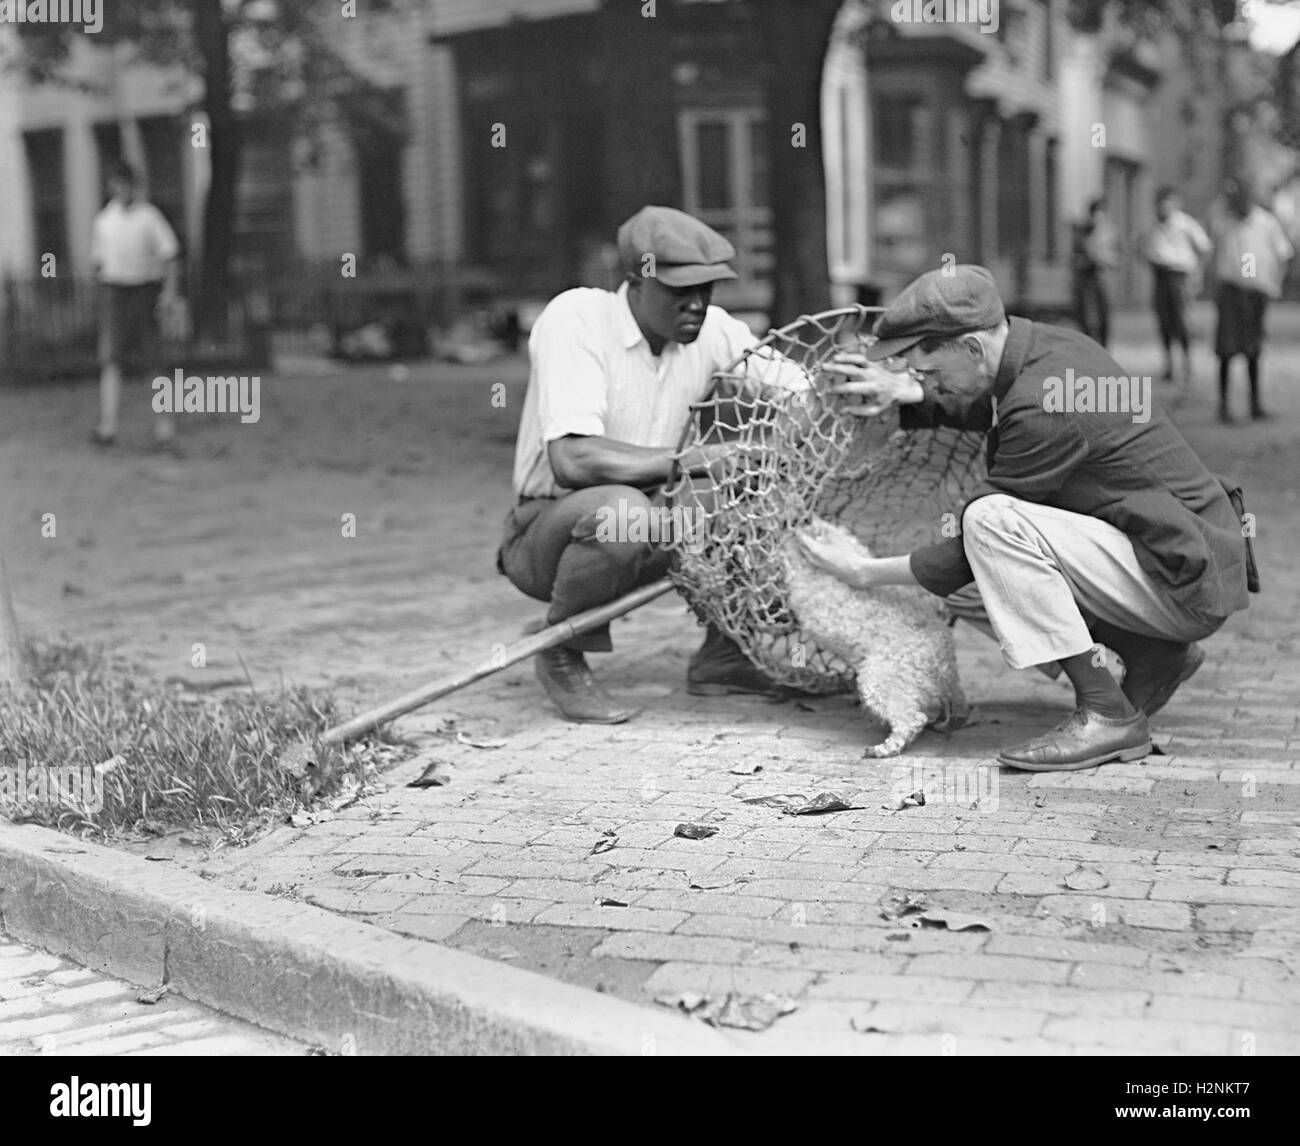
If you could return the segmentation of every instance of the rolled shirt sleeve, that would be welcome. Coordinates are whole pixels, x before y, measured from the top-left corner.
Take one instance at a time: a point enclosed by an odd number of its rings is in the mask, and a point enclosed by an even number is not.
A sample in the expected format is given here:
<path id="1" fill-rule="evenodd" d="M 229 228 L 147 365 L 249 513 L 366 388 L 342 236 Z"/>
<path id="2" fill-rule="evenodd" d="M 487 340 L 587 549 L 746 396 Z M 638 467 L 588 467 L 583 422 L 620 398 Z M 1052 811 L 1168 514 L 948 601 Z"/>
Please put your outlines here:
<path id="1" fill-rule="evenodd" d="M 538 391 L 538 410 L 543 444 L 571 435 L 600 436 L 605 435 L 607 407 L 607 383 L 599 332 L 588 314 L 575 300 L 560 296 L 537 321 L 530 339 L 530 353 L 535 366 Z"/>

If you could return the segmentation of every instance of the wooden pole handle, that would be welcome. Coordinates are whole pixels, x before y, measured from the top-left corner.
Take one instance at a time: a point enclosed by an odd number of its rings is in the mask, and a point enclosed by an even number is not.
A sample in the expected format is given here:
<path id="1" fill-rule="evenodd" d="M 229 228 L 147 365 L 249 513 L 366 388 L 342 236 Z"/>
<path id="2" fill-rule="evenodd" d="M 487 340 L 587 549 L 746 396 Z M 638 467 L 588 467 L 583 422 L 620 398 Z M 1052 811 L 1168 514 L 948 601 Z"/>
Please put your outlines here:
<path id="1" fill-rule="evenodd" d="M 585 611 L 516 642 L 475 667 L 428 683 L 393 700 L 364 712 L 344 723 L 326 731 L 321 738 L 322 743 L 329 745 L 342 744 L 392 720 L 538 653 L 562 644 L 630 612 L 667 593 L 673 586 L 671 579 L 665 578 L 635 590 L 614 602 Z"/>

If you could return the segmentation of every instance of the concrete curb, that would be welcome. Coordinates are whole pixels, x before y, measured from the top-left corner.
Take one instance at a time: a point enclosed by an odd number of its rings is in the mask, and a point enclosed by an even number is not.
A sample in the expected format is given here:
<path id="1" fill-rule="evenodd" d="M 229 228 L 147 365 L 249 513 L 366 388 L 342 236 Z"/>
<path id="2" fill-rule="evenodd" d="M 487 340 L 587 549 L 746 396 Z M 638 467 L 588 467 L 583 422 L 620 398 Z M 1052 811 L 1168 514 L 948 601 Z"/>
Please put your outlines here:
<path id="1" fill-rule="evenodd" d="M 171 865 L 151 862 L 40 827 L 0 823 L 0 931 L 146 988 L 165 983 L 180 995 L 286 1035 L 348 1054 L 510 1054 L 719 1055 L 744 1053 L 736 1041 L 697 1022 L 552 980 L 544 976 L 355 922 L 317 908 L 256 893 L 225 890 Z"/>

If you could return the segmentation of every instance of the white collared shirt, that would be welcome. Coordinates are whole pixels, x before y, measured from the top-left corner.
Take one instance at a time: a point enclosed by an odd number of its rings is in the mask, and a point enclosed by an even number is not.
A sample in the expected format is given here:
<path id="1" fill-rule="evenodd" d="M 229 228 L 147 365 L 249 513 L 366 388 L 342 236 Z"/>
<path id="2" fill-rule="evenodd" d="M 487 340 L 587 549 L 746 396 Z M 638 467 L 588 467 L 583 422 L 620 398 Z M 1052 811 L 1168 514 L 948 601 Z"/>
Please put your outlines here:
<path id="1" fill-rule="evenodd" d="M 1211 243 L 1209 237 L 1196 219 L 1180 210 L 1173 210 L 1165 222 L 1157 222 L 1149 235 L 1146 252 L 1148 259 L 1156 266 L 1177 272 L 1190 273 L 1198 269 L 1202 257 L 1211 251 Z"/>
<path id="2" fill-rule="evenodd" d="M 91 262 L 98 270 L 99 282 L 116 285 L 136 285 L 161 281 L 164 277 L 167 263 L 179 255 L 179 244 L 172 229 L 160 211 L 152 204 L 139 200 L 126 207 L 114 198 L 95 217 L 92 232 Z"/>
<path id="3" fill-rule="evenodd" d="M 748 327 L 718 306 L 710 306 L 697 339 L 691 344 L 668 342 L 659 356 L 653 355 L 630 310 L 625 283 L 615 292 L 586 288 L 569 289 L 552 300 L 535 321 L 529 340 L 530 377 L 518 434 L 514 471 L 514 490 L 519 497 L 554 497 L 567 491 L 557 484 L 548 460 L 547 444 L 568 435 L 599 436 L 634 445 L 657 448 L 678 446 L 692 406 L 707 395 L 712 375 L 732 362 L 757 341 Z M 793 364 L 782 361 L 787 368 L 780 383 L 792 389 L 808 385 L 805 376 Z"/>
<path id="4" fill-rule="evenodd" d="M 1277 219 L 1262 207 L 1254 206 L 1245 219 L 1228 219 L 1222 223 L 1217 235 L 1216 272 L 1219 281 L 1264 294 L 1271 299 L 1280 297 L 1286 265 L 1296 252 Z"/>

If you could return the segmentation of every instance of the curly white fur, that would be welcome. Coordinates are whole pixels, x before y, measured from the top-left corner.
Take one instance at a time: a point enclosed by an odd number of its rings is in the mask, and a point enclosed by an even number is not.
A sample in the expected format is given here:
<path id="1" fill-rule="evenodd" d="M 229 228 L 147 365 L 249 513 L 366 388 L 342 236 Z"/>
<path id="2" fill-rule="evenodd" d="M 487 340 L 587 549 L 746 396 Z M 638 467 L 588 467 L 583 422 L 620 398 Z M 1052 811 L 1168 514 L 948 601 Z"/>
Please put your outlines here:
<path id="1" fill-rule="evenodd" d="M 810 563 L 792 536 L 781 547 L 790 607 L 807 636 L 848 663 L 855 673 L 858 691 L 864 710 L 887 725 L 888 738 L 864 751 L 867 757 L 885 757 L 900 754 L 929 723 L 959 721 L 967 706 L 958 678 L 951 632 L 939 600 L 920 588 L 891 586 L 868 590 L 851 588 L 832 575 Z M 871 557 L 869 550 L 848 531 L 817 518 L 807 532 L 827 540 L 838 539 L 850 545 L 863 557 Z"/>

